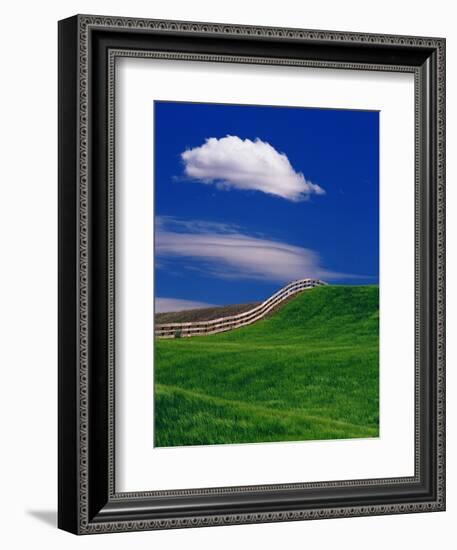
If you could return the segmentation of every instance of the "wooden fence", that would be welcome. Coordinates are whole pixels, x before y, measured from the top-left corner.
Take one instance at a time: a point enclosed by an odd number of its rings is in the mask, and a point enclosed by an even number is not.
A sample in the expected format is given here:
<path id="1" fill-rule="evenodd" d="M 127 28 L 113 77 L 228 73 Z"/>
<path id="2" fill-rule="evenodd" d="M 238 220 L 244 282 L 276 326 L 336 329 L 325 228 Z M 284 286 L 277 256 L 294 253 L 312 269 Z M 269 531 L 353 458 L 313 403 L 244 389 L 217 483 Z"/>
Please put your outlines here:
<path id="1" fill-rule="evenodd" d="M 284 287 L 262 303 L 250 310 L 236 315 L 228 316 L 212 320 L 195 322 L 158 324 L 155 325 L 155 336 L 158 338 L 171 338 L 207 335 L 228 331 L 245 326 L 249 325 L 261 319 L 281 303 L 288 299 L 293 295 L 308 289 L 328 284 L 320 280 L 314 279 L 302 279 L 293 282 Z"/>

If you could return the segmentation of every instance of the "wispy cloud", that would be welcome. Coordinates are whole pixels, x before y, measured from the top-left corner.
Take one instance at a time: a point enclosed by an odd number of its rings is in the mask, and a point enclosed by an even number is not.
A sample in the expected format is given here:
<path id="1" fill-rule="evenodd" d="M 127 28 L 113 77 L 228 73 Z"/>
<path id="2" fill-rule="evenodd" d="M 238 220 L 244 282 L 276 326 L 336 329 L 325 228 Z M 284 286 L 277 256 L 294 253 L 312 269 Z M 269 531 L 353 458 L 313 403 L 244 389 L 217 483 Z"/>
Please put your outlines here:
<path id="1" fill-rule="evenodd" d="M 155 223 L 156 230 L 159 232 L 166 229 L 169 230 L 181 232 L 202 233 L 209 233 L 214 232 L 226 234 L 231 234 L 236 233 L 242 228 L 238 224 L 214 222 L 203 220 L 188 220 L 172 216 L 162 215 L 163 216 L 156 216 Z"/>
<path id="2" fill-rule="evenodd" d="M 306 199 L 311 194 L 325 194 L 324 190 L 318 185 L 306 180 L 303 173 L 295 171 L 286 155 L 277 151 L 272 145 L 259 139 L 253 141 L 249 139 L 242 139 L 237 136 L 229 135 L 219 139 L 215 137 L 208 138 L 203 145 L 184 151 L 181 155 L 186 176 L 207 184 L 215 184 L 226 189 L 253 190 L 277 196 L 292 201 L 298 201 Z"/>
<path id="3" fill-rule="evenodd" d="M 331 271 L 323 266 L 319 254 L 312 250 L 244 232 L 237 226 L 197 221 L 184 221 L 174 218 L 160 218 L 156 228 L 156 253 L 159 259 L 180 258 L 186 269 L 197 269 L 207 274 L 221 278 L 244 279 L 252 279 L 283 283 L 306 277 L 330 280 L 353 277 L 353 276 Z"/>
<path id="4" fill-rule="evenodd" d="M 187 310 L 200 309 L 214 307 L 214 304 L 204 302 L 173 298 L 157 297 L 155 299 L 155 312 L 157 313 L 174 312 Z"/>

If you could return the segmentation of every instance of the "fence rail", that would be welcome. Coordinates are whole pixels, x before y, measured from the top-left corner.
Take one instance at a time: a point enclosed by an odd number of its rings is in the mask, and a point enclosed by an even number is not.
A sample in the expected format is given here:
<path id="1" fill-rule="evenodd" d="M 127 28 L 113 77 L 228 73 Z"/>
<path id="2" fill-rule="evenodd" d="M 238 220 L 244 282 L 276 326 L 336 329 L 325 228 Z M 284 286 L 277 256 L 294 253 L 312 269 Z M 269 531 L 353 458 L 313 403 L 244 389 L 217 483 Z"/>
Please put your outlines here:
<path id="1" fill-rule="evenodd" d="M 158 338 L 169 338 L 197 336 L 214 334 L 231 330 L 252 324 L 266 316 L 270 311 L 293 295 L 308 289 L 328 284 L 323 281 L 316 279 L 310 279 L 308 278 L 295 281 L 288 284 L 259 305 L 248 311 L 238 314 L 207 321 L 179 323 L 156 324 L 155 329 L 155 336 Z"/>

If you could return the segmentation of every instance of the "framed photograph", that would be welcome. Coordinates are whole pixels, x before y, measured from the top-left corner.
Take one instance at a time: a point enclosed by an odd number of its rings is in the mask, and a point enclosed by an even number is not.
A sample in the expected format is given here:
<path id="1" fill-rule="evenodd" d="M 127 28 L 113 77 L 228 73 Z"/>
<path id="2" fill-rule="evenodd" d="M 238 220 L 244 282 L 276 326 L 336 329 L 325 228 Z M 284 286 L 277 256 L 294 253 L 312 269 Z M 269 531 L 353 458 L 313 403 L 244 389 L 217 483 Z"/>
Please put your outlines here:
<path id="1" fill-rule="evenodd" d="M 444 329 L 445 39 L 79 15 L 59 21 L 59 528 L 81 534 L 435 511 L 445 510 L 445 416 Z"/>

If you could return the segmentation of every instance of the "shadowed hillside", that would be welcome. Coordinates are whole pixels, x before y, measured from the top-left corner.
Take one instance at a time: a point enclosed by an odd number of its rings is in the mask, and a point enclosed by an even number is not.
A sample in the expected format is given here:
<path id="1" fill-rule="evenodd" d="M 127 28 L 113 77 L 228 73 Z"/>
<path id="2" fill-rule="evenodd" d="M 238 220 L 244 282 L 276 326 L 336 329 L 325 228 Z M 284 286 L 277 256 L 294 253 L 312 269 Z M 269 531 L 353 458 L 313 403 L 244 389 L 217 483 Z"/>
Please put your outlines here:
<path id="1" fill-rule="evenodd" d="M 378 436 L 379 390 L 379 291 L 377 286 L 326 286 L 309 290 L 296 296 L 269 317 L 250 326 L 225 333 L 184 339 L 156 340 L 155 377 L 155 445 L 162 446 L 349 438 Z"/>

